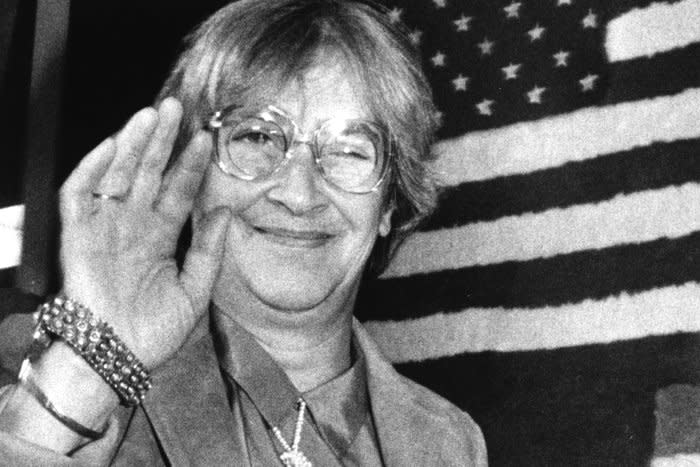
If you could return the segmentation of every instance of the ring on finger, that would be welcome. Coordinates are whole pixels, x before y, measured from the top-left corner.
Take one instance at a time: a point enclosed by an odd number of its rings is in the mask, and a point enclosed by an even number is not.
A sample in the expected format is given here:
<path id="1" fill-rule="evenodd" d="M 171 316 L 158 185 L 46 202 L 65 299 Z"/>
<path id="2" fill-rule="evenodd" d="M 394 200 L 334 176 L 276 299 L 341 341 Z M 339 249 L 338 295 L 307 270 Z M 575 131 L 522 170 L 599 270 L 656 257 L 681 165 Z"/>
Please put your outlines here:
<path id="1" fill-rule="evenodd" d="M 94 199 L 101 200 L 106 200 L 118 202 L 120 203 L 125 201 L 125 196 L 123 195 L 116 195 L 104 193 L 96 192 L 92 192 L 92 196 Z"/>

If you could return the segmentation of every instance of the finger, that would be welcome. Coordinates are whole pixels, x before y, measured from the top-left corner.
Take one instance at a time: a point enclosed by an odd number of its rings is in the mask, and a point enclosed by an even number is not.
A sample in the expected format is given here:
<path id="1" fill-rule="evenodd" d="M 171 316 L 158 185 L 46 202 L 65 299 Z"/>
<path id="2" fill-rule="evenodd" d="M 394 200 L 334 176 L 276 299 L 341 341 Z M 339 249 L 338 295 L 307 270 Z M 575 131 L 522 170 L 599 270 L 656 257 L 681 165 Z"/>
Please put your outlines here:
<path id="1" fill-rule="evenodd" d="M 163 172 L 172 152 L 174 142 L 178 133 L 179 126 L 182 115 L 182 106 L 176 98 L 167 98 L 161 102 L 158 111 L 158 124 L 146 149 L 140 163 L 132 189 L 132 198 L 141 203 L 152 203 L 159 191 Z"/>
<path id="2" fill-rule="evenodd" d="M 107 172 L 99 184 L 98 191 L 104 193 L 115 195 L 127 195 L 131 186 L 136 168 L 158 122 L 158 114 L 154 108 L 145 108 L 135 114 L 115 138 L 116 146 L 116 155 Z"/>
<path id="3" fill-rule="evenodd" d="M 202 220 L 198 222 L 194 232 L 191 246 L 186 256 L 180 276 L 181 282 L 196 310 L 203 310 L 210 300 L 211 292 L 219 270 L 224 249 L 225 240 L 231 216 L 230 209 L 223 207 L 219 207 L 206 214 Z"/>
<path id="4" fill-rule="evenodd" d="M 156 205 L 156 211 L 168 218 L 184 223 L 191 210 L 208 165 L 211 149 L 211 137 L 203 131 L 197 134 L 179 157 L 174 167 L 167 173 L 161 188 L 158 201 Z"/>
<path id="5" fill-rule="evenodd" d="M 111 164 L 116 152 L 116 144 L 112 137 L 106 139 L 84 157 L 65 182 L 60 191 L 60 209 L 64 220 L 78 219 L 92 212 L 93 202 L 91 194 L 96 188 Z"/>

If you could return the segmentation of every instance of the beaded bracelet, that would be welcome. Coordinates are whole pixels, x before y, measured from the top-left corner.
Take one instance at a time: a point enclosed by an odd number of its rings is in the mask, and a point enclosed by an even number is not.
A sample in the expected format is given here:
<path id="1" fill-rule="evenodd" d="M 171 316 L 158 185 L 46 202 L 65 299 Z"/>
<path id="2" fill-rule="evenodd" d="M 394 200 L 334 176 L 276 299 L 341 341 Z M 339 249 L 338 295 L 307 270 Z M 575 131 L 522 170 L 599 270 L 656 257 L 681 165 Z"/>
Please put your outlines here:
<path id="1" fill-rule="evenodd" d="M 50 301 L 40 306 L 34 315 L 36 326 L 33 338 L 45 348 L 49 346 L 53 336 L 61 338 L 97 372 L 115 391 L 124 405 L 133 406 L 140 404 L 151 385 L 149 373 L 144 366 L 113 331 L 112 327 L 92 314 L 89 308 L 60 294 Z"/>

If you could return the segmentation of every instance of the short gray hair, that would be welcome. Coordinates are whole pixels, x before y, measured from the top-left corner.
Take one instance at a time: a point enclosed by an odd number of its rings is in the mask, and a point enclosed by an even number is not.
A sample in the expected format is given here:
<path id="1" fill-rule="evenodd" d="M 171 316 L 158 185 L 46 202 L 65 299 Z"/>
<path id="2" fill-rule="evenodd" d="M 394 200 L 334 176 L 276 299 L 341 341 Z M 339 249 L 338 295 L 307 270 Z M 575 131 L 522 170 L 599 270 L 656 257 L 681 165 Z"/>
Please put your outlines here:
<path id="1" fill-rule="evenodd" d="M 384 10 L 370 3 L 341 0 L 242 0 L 225 6 L 202 23 L 186 40 L 186 47 L 160 92 L 159 101 L 171 95 L 183 102 L 184 116 L 175 154 L 185 145 L 213 112 L 233 103 L 246 103 L 260 96 L 273 95 L 313 66 L 315 59 L 325 53 L 339 53 L 356 79 L 372 117 L 389 130 L 394 142 L 394 156 L 386 201 L 393 209 L 391 233 L 385 238 L 379 238 L 368 263 L 368 272 L 376 276 L 383 271 L 399 243 L 436 207 L 436 181 L 427 164 L 432 158 L 431 147 L 436 126 L 436 114 L 429 85 L 422 71 L 418 53 L 399 24 L 392 24 Z"/>

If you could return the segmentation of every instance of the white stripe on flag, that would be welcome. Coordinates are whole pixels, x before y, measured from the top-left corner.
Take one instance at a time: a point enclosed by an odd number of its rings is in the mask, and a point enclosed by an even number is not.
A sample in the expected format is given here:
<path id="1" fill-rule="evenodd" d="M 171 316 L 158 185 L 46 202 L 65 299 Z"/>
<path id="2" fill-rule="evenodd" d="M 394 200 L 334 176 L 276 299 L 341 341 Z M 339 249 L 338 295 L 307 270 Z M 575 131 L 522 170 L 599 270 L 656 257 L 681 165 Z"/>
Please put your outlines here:
<path id="1" fill-rule="evenodd" d="M 681 453 L 679 454 L 671 454 L 664 457 L 659 457 L 653 458 L 650 464 L 650 467 L 694 467 L 700 466 L 700 454 L 686 453 Z"/>
<path id="2" fill-rule="evenodd" d="M 534 171 L 561 166 L 565 163 L 592 159 L 604 154 L 627 150 L 657 142 L 668 142 L 678 139 L 700 137 L 700 88 L 692 88 L 675 95 L 602 107 L 585 108 L 572 113 L 548 118 L 532 122 L 524 122 L 497 129 L 472 133 L 436 144 L 435 150 L 439 157 L 434 168 L 445 185 L 455 185 L 466 182 L 491 179 L 501 176 L 529 173 Z"/>
<path id="3" fill-rule="evenodd" d="M 675 238 L 689 234 L 700 229 L 700 183 L 688 183 L 679 187 L 670 187 L 617 196 L 613 199 L 595 204 L 576 205 L 568 208 L 555 208 L 540 213 L 506 217 L 493 221 L 476 223 L 450 229 L 415 233 L 406 240 L 382 277 L 393 277 L 509 261 L 523 261 L 579 251 L 654 240 L 662 237 Z"/>
<path id="4" fill-rule="evenodd" d="M 610 62 L 622 61 L 655 54 L 686 46 L 694 42 L 700 41 L 700 0 L 684 0 L 672 4 L 664 3 L 654 3 L 643 9 L 634 9 L 610 21 L 607 26 L 606 43 L 606 49 Z"/>
<path id="5" fill-rule="evenodd" d="M 24 216 L 24 205 L 17 205 L 0 209 L 0 269 L 14 267 L 20 264 L 21 257 L 22 235 L 22 231 Z"/>
<path id="6" fill-rule="evenodd" d="M 551 349 L 592 344 L 601 344 L 656 335 L 667 335 L 679 332 L 700 332 L 700 283 L 688 283 L 684 285 L 650 290 L 634 295 L 623 294 L 598 301 L 588 300 L 581 303 L 535 309 L 466 309 L 460 312 L 447 314 L 441 313 L 420 319 L 387 322 L 369 321 L 364 324 L 389 360 L 396 363 L 425 360 L 451 356 L 469 352 L 493 351 L 506 352 Z"/>

